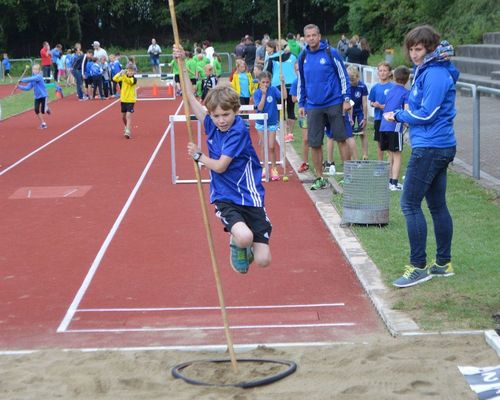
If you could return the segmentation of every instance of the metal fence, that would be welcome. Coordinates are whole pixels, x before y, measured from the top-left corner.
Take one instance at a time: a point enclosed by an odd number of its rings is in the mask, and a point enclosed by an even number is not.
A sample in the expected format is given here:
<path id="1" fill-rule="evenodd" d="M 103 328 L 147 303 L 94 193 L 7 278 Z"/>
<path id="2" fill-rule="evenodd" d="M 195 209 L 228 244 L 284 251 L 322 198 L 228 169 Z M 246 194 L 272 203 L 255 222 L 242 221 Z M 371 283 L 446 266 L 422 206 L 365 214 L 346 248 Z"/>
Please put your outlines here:
<path id="1" fill-rule="evenodd" d="M 33 64 L 33 60 L 28 58 L 21 58 L 19 59 L 10 59 L 11 66 L 10 75 L 13 79 L 21 76 L 27 65 L 31 68 Z M 4 65 L 0 63 L 0 71 L 1 71 L 0 75 L 2 80 L 8 79 L 5 75 L 5 71 L 3 66 Z"/>

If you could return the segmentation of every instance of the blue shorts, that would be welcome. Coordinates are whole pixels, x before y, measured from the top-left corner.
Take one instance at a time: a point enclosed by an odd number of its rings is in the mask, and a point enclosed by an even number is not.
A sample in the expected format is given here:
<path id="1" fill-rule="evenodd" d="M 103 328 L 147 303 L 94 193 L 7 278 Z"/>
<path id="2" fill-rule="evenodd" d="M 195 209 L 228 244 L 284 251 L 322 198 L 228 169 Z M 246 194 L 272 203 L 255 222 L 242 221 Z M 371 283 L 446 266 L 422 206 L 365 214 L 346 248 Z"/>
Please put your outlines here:
<path id="1" fill-rule="evenodd" d="M 151 65 L 159 65 L 160 61 L 159 57 L 150 57 L 151 63 Z"/>
<path id="2" fill-rule="evenodd" d="M 349 116 L 350 115 L 346 113 L 344 117 L 345 125 L 345 134 L 346 138 L 350 138 L 353 137 L 353 130 L 350 121 Z M 330 125 L 327 120 L 325 127 L 325 134 L 329 139 L 333 139 L 333 133 L 330 127 Z"/>
<path id="3" fill-rule="evenodd" d="M 361 124 L 362 124 L 364 119 L 364 115 L 361 111 L 361 113 L 353 114 L 353 119 L 354 125 L 352 126 L 354 134 L 355 133 L 359 133 L 364 131 L 364 128 L 361 128 Z"/>
<path id="4" fill-rule="evenodd" d="M 268 132 L 270 132 L 275 133 L 278 129 L 279 125 L 277 124 L 268 124 L 267 127 Z M 259 122 L 256 122 L 255 125 L 256 130 L 259 132 L 264 132 L 264 124 Z"/>

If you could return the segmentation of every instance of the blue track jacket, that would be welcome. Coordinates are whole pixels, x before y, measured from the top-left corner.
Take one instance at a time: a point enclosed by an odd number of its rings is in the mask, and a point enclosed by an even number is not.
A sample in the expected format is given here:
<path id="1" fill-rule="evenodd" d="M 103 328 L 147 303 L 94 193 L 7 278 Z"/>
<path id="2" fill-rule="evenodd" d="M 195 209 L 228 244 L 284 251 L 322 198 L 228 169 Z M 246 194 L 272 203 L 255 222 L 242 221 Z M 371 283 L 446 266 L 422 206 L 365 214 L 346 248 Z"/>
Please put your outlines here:
<path id="1" fill-rule="evenodd" d="M 409 97 L 409 110 L 398 110 L 395 114 L 396 121 L 408 123 L 410 127 L 410 139 L 412 148 L 426 147 L 437 148 L 446 148 L 456 146 L 456 141 L 453 124 L 456 113 L 455 104 L 456 91 L 455 86 L 459 76 L 459 72 L 450 61 L 439 61 L 434 58 L 415 68 L 415 75 Z"/>
<path id="2" fill-rule="evenodd" d="M 18 85 L 19 90 L 28 91 L 32 89 L 34 90 L 34 98 L 37 99 L 44 98 L 48 96 L 44 81 L 42 74 L 37 74 L 30 77 L 24 78 L 21 81 L 21 83 L 27 83 L 27 85 Z"/>
<path id="3" fill-rule="evenodd" d="M 300 93 L 299 106 L 307 109 L 316 108 L 324 108 L 342 103 L 346 97 L 349 97 L 350 91 L 350 81 L 343 60 L 335 49 L 330 48 L 331 56 L 327 54 L 327 43 L 321 40 L 319 50 L 312 52 L 307 45 L 305 49 L 305 58 L 302 52 L 299 56 L 299 71 L 301 76 L 300 85 Z"/>

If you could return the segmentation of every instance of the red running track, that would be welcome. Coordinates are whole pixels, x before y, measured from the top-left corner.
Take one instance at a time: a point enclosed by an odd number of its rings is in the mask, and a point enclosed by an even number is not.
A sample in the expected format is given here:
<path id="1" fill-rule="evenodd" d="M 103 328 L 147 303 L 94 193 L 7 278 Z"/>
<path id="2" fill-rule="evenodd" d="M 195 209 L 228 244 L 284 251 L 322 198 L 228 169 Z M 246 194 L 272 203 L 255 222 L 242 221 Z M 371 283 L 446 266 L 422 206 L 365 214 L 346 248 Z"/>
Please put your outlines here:
<path id="1" fill-rule="evenodd" d="M 5 97 L 10 96 L 13 90 L 15 85 L 13 84 L 4 84 L 0 85 L 0 99 Z"/>
<path id="2" fill-rule="evenodd" d="M 215 287 L 195 185 L 172 185 L 170 179 L 170 145 L 165 141 L 156 157 L 151 157 L 167 126 L 168 115 L 174 113 L 178 103 L 154 101 L 138 103 L 134 117 L 134 140 L 123 140 L 118 104 L 114 105 L 20 164 L 0 176 L 0 204 L 2 215 L 0 258 L 0 348 L 12 350 L 51 347 L 91 347 L 216 345 L 225 343 Z M 296 177 L 286 183 L 266 183 L 267 209 L 273 223 L 272 249 L 273 263 L 267 270 L 253 266 L 247 276 L 236 274 L 228 266 L 228 238 L 209 205 L 210 215 L 234 339 L 236 344 L 346 341 L 357 340 L 383 327 L 357 280 Z M 108 103 L 93 102 L 77 103 L 73 98 L 54 103 L 51 126 L 61 126 L 60 130 L 83 119 Z M 185 156 L 186 132 L 182 123 L 175 128 L 178 172 L 184 178 L 193 177 L 192 162 Z M 29 127 L 32 116 L 24 114 L 4 122 L 16 125 L 22 151 L 31 151 L 35 144 L 23 145 L 31 137 L 38 139 L 41 133 Z M 8 161 L 20 156 L 9 133 Z M 142 185 L 136 186 L 149 160 L 150 168 L 143 176 Z M 134 189 L 138 189 L 133 200 L 129 196 Z M 115 223 L 121 215 L 121 225 Z"/>

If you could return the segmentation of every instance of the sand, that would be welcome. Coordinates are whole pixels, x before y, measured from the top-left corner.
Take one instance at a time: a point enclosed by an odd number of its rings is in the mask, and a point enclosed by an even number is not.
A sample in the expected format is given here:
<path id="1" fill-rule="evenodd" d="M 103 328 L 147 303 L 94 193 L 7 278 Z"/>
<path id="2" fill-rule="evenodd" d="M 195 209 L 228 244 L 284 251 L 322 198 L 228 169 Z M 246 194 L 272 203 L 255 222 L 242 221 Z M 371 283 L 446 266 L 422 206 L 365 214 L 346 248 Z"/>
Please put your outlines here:
<path id="1" fill-rule="evenodd" d="M 341 344 L 325 347 L 277 349 L 267 348 L 237 354 L 241 358 L 268 358 L 292 360 L 298 363 L 298 372 L 281 381 L 270 385 L 251 389 L 205 387 L 188 384 L 171 376 L 171 368 L 175 365 L 192 360 L 222 357 L 220 353 L 175 352 L 166 351 L 102 352 L 87 353 L 78 351 L 49 350 L 26 355 L 0 356 L 0 399 L 45 399 L 212 399 L 257 400 L 372 399 L 472 399 L 476 398 L 457 369 L 457 365 L 491 366 L 500 363 L 496 353 L 486 345 L 483 336 L 441 336 L 410 338 L 392 338 L 388 336 L 373 338 L 363 343 Z"/>

